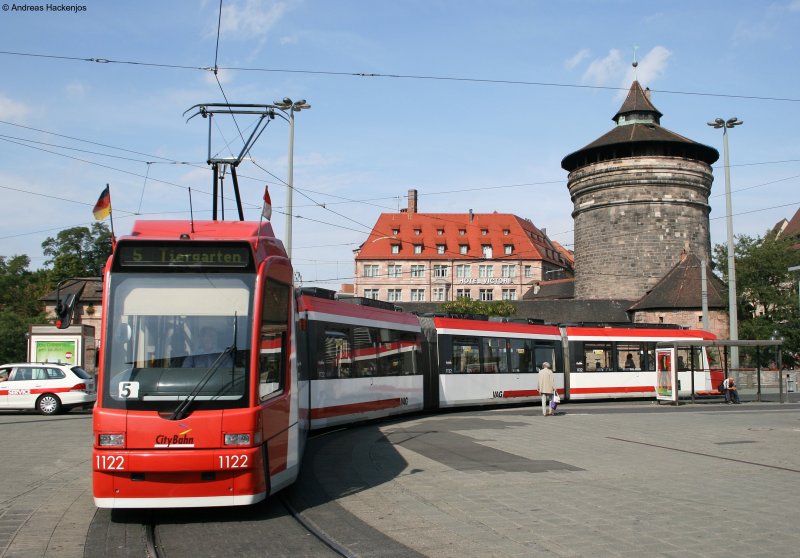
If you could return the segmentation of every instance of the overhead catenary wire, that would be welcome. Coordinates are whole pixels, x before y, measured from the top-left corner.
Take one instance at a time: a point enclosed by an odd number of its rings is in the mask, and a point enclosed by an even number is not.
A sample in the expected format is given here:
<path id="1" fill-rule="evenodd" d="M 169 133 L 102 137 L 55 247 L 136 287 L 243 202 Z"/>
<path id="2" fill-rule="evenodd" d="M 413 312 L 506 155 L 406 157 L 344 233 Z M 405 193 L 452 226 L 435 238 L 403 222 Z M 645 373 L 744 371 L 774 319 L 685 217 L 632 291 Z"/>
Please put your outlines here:
<path id="1" fill-rule="evenodd" d="M 0 55 L 26 57 L 107 64 L 119 64 L 170 69 L 182 69 L 216 73 L 220 70 L 231 71 L 277 73 L 321 75 L 366 78 L 377 78 L 444 81 L 540 87 L 569 88 L 595 90 L 628 91 L 627 87 L 619 87 L 583 84 L 578 84 L 510 79 L 495 79 L 460 76 L 450 76 L 411 74 L 368 72 L 255 67 L 235 66 L 219 66 L 215 63 L 213 67 L 194 66 L 184 64 L 151 62 L 128 60 L 120 60 L 98 57 L 84 57 L 10 51 L 2 50 Z M 763 101 L 800 102 L 800 98 L 689 91 L 658 89 L 650 89 L 655 93 L 713 97 Z"/>
<path id="2" fill-rule="evenodd" d="M 142 155 L 151 159 L 161 159 L 162 162 L 167 163 L 193 166 L 207 170 L 206 166 L 196 163 L 186 162 L 101 143 L 40 129 L 0 120 L 0 123 L 49 134 L 77 141 L 96 145 L 126 152 Z M 544 181 L 492 186 L 484 186 L 436 191 L 426 191 L 424 195 L 429 196 L 490 190 L 536 186 L 540 185 L 561 184 L 564 180 L 553 180 L 551 181 Z M 374 205 L 366 202 L 383 199 L 395 199 L 399 196 L 390 196 L 379 198 L 371 198 L 364 200 L 358 200 L 346 197 L 344 202 L 328 202 L 322 203 L 307 197 L 312 201 L 313 207 L 319 207 L 323 208 L 340 203 L 365 203 L 369 205 Z M 736 189 L 733 193 L 796 178 L 796 175 L 748 187 Z M 744 163 L 734 166 L 742 166 L 768 164 L 777 164 L 798 161 L 790 159 L 788 160 Z M 19 141 L 53 146 L 59 148 L 81 151 L 80 149 L 19 138 Z M 263 167 L 253 160 L 254 165 L 284 185 L 287 185 L 282 179 Z M 108 168 L 140 177 L 147 178 L 143 175 L 106 166 Z M 153 178 L 149 180 L 162 182 L 175 186 L 186 188 L 185 186 Z M 261 181 L 264 179 L 240 174 L 240 178 Z M 74 159 L 89 164 L 104 166 L 98 163 L 78 158 Z M 1 135 L 0 139 L 14 143 L 11 136 Z M 132 161 L 148 163 L 155 163 L 159 161 L 132 159 Z M 556 236 L 567 234 L 573 230 L 568 230 L 549 235 Z M 313 193 L 338 197 L 332 194 L 311 191 Z M 107 155 L 98 152 L 84 151 L 90 153 L 100 155 Z M 197 190 L 201 193 L 211 195 L 207 191 Z M 125 158 L 108 154 L 107 156 L 125 159 Z M 22 143 L 27 147 L 32 148 L 36 147 Z M 247 204 L 254 208 L 259 206 L 252 204 Z M 301 193 L 304 189 L 294 188 Z M 723 194 L 719 194 L 710 197 L 718 197 Z M 367 227 L 362 222 L 357 224 Z M 53 153 L 47 149 L 43 152 Z M 59 153 L 53 154 L 67 156 Z M 297 206 L 301 208 L 310 206 Z M 388 209 L 394 208 L 384 207 Z"/>

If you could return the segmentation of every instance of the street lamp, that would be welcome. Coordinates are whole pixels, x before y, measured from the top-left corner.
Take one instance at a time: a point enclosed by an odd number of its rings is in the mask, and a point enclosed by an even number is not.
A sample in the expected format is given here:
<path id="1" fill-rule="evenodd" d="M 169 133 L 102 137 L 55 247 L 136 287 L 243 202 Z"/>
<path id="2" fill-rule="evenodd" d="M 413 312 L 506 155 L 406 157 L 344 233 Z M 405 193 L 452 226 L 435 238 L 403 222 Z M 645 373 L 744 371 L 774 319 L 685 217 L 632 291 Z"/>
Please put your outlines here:
<path id="1" fill-rule="evenodd" d="M 285 243 L 287 255 L 291 259 L 292 233 L 292 222 L 293 172 L 293 157 L 294 135 L 294 113 L 302 110 L 311 108 L 311 105 L 307 103 L 305 99 L 293 102 L 290 98 L 285 98 L 281 101 L 275 101 L 274 105 L 281 110 L 289 113 L 289 133 L 288 156 L 287 205 L 285 237 Z"/>
<path id="2" fill-rule="evenodd" d="M 726 121 L 718 117 L 713 121 L 707 124 L 717 129 L 722 128 L 723 132 L 724 159 L 726 202 L 727 234 L 729 297 L 729 322 L 730 329 L 729 338 L 733 341 L 738 340 L 738 316 L 736 290 L 733 230 L 731 195 L 727 129 L 744 123 L 734 116 Z M 739 346 L 731 346 L 731 368 L 737 370 L 739 366 Z"/>

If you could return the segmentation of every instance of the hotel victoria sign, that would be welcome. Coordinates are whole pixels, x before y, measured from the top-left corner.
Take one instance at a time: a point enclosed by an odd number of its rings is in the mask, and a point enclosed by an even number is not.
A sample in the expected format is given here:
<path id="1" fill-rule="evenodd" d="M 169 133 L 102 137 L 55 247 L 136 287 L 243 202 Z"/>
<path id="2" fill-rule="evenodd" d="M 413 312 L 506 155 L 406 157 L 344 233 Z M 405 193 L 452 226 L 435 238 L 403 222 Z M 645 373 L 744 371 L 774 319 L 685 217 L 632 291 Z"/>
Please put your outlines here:
<path id="1" fill-rule="evenodd" d="M 482 284 L 503 285 L 507 285 L 512 284 L 512 278 L 506 277 L 500 278 L 458 278 L 455 283 L 462 284 Z"/>

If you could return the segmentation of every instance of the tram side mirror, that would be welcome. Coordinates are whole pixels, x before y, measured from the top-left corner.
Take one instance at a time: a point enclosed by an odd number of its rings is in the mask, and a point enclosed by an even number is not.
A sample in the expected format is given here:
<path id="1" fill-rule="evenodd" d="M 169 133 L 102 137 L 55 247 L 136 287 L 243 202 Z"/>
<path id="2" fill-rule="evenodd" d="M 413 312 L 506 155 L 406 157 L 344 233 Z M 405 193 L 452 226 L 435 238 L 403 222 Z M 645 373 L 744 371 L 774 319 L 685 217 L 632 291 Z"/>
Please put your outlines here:
<path id="1" fill-rule="evenodd" d="M 56 308 L 56 327 L 59 329 L 67 329 L 71 324 L 76 298 L 75 294 L 67 294 L 58 301 Z"/>
<path id="2" fill-rule="evenodd" d="M 131 338 L 132 333 L 131 328 L 129 324 L 120 324 L 115 328 L 115 332 L 114 336 L 115 342 L 120 344 L 128 342 Z"/>

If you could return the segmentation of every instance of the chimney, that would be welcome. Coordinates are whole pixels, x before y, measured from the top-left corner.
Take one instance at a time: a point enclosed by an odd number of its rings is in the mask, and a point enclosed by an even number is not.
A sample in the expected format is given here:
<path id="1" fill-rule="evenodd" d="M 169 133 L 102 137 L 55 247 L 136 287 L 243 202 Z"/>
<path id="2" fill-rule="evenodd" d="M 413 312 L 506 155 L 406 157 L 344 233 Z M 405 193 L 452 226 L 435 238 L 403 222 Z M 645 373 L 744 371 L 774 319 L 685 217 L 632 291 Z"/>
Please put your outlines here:
<path id="1" fill-rule="evenodd" d="M 408 213 L 417 213 L 417 189 L 409 189 L 408 194 Z"/>
<path id="2" fill-rule="evenodd" d="M 469 209 L 469 221 L 470 223 L 473 222 L 474 215 L 473 214 L 473 210 L 471 209 Z"/>

